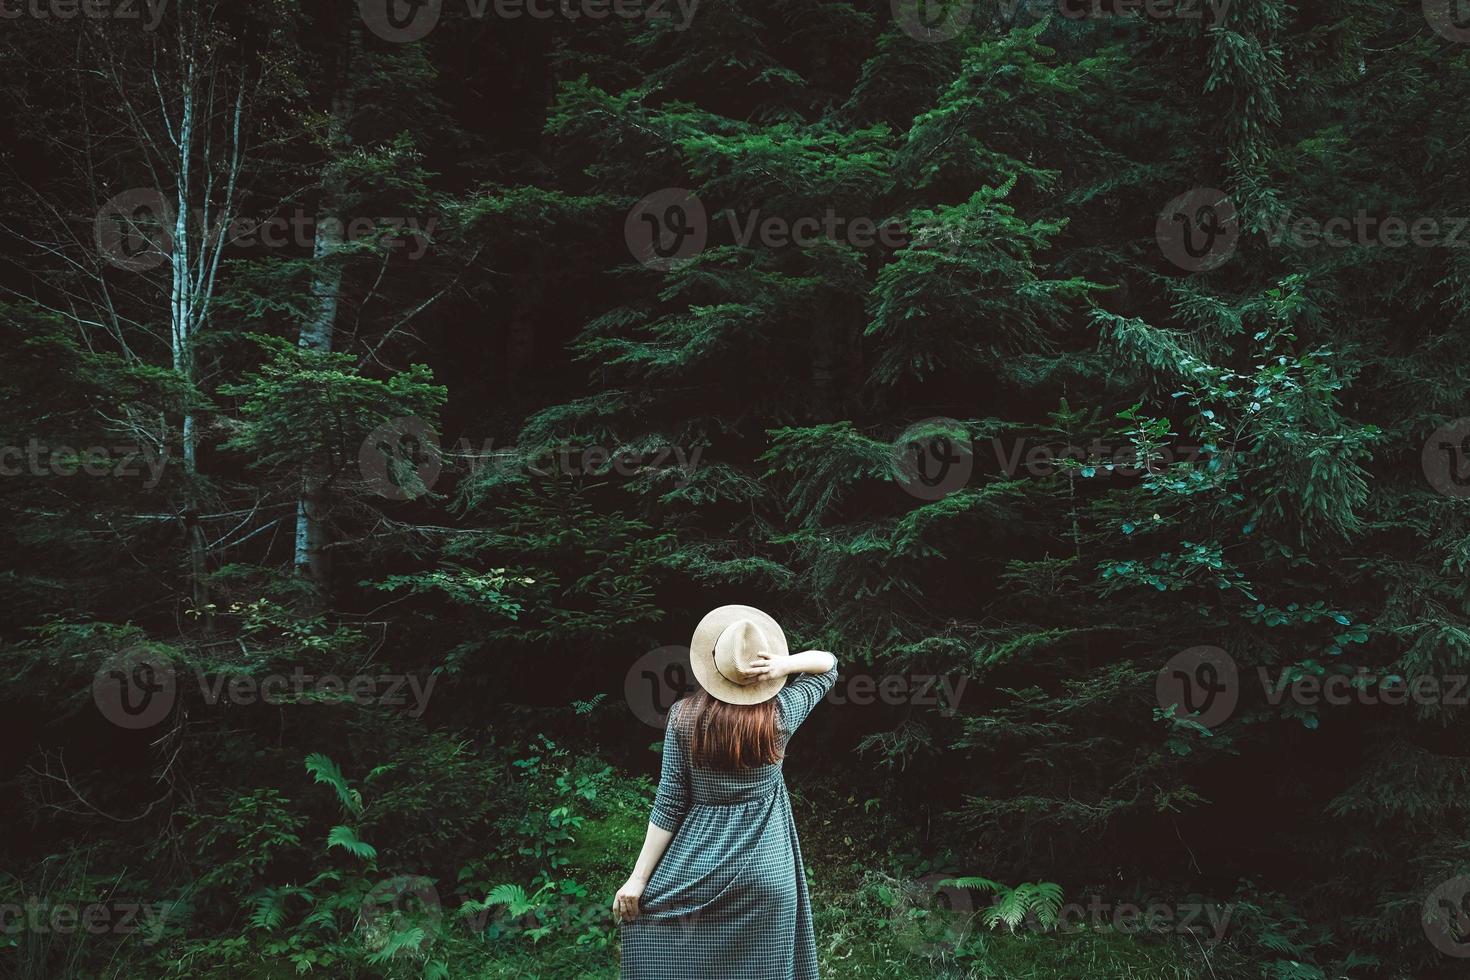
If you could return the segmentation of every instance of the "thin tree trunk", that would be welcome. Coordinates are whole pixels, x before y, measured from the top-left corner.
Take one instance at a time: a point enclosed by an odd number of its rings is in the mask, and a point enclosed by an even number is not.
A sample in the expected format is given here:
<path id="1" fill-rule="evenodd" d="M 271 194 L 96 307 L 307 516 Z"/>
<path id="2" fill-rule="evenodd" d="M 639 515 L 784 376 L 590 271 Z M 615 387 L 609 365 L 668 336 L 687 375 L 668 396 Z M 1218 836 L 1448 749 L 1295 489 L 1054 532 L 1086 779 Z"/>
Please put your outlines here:
<path id="1" fill-rule="evenodd" d="M 352 106 L 350 72 L 360 37 L 349 20 L 342 58 L 334 81 L 331 108 L 330 152 L 324 164 L 324 176 L 315 227 L 313 255 L 317 271 L 312 286 L 312 314 L 300 329 L 299 346 L 322 351 L 333 350 L 334 333 L 341 296 L 342 268 L 337 258 L 345 241 L 344 209 L 346 192 L 339 164 L 350 143 L 349 129 Z M 328 537 L 325 519 L 325 475 L 319 466 L 308 465 L 302 472 L 302 490 L 297 505 L 294 551 L 295 571 L 322 586 L 329 584 Z"/>
<path id="2" fill-rule="evenodd" d="M 195 61 L 185 47 L 178 132 L 178 151 L 179 165 L 176 176 L 175 212 L 171 254 L 170 313 L 173 369 L 192 387 L 195 374 L 193 335 L 197 327 L 194 311 L 198 298 L 192 292 L 190 234 L 192 158 L 195 151 Z M 193 404 L 184 407 L 181 429 L 181 459 L 184 470 L 185 492 L 182 515 L 194 605 L 206 628 L 212 623 L 209 610 L 207 543 L 199 518 L 200 510 L 197 455 L 197 422 Z"/>

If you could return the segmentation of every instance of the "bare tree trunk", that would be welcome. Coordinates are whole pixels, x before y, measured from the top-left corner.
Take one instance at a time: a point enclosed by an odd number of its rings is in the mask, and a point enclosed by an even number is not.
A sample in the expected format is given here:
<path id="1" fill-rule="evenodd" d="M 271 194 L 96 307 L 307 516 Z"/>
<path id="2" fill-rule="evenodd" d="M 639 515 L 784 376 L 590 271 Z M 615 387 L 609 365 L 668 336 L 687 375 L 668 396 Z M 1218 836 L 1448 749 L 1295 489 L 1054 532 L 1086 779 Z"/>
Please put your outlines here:
<path id="1" fill-rule="evenodd" d="M 313 253 L 319 267 L 312 285 L 313 316 L 301 326 L 299 341 L 300 347 L 326 351 L 332 351 L 337 310 L 340 302 L 342 271 L 334 257 L 344 243 L 343 226 L 340 210 L 341 197 L 339 180 L 331 175 L 325 183 L 317 214 Z M 319 584 L 325 584 L 328 578 L 323 492 L 324 477 L 317 467 L 308 465 L 302 472 L 302 487 L 297 506 L 294 553 L 294 566 L 298 574 L 306 575 Z M 330 170 L 335 163 L 330 160 L 327 166 Z"/>
<path id="2" fill-rule="evenodd" d="M 300 328 L 299 346 L 322 351 L 333 350 L 334 333 L 341 296 L 342 267 L 336 257 L 345 243 L 345 188 L 340 163 L 350 144 L 349 126 L 353 107 L 350 72 L 361 37 L 349 20 L 341 59 L 334 82 L 331 109 L 330 153 L 324 164 L 322 190 L 316 217 L 313 254 L 317 271 L 312 286 L 312 315 Z M 325 474 L 310 466 L 303 469 L 301 494 L 298 498 L 294 544 L 294 566 L 298 575 L 305 575 L 322 587 L 329 583 L 328 536 L 325 520 Z"/>
<path id="3" fill-rule="evenodd" d="M 177 122 L 170 118 L 164 104 L 167 144 L 174 148 L 174 215 L 169 253 L 170 335 L 173 368 L 191 389 L 195 378 L 194 338 L 207 322 L 226 232 L 234 216 L 236 187 L 243 163 L 242 127 L 245 104 L 243 79 L 236 95 L 227 145 L 228 157 L 219 168 L 211 132 L 197 128 L 200 73 L 211 68 L 200 63 L 201 25 L 186 18 L 180 24 Z M 212 624 L 208 583 L 208 543 L 201 521 L 201 482 L 198 467 L 198 417 L 192 401 L 182 409 L 180 454 L 186 487 L 181 516 L 186 542 L 193 601 L 206 626 Z M 213 111 L 214 77 L 207 79 L 205 113 Z M 203 174 L 197 188 L 194 172 L 197 157 Z M 215 191 L 217 173 L 224 183 L 222 193 Z M 164 87 L 155 76 L 156 90 L 161 94 Z M 197 226 L 190 222 L 197 215 Z"/>
<path id="4" fill-rule="evenodd" d="M 194 376 L 193 332 L 195 327 L 190 309 L 194 298 L 191 294 L 189 219 L 193 201 L 191 197 L 191 165 L 194 152 L 195 75 L 196 65 L 188 48 L 180 46 L 183 59 L 177 132 L 178 166 L 175 172 L 175 209 L 170 260 L 170 314 L 172 367 L 187 382 L 192 383 Z M 191 585 L 196 612 L 205 613 L 209 606 L 207 544 L 199 520 L 197 449 L 197 422 L 192 404 L 184 407 L 181 428 L 181 455 L 186 488 L 181 517 L 189 559 Z"/>

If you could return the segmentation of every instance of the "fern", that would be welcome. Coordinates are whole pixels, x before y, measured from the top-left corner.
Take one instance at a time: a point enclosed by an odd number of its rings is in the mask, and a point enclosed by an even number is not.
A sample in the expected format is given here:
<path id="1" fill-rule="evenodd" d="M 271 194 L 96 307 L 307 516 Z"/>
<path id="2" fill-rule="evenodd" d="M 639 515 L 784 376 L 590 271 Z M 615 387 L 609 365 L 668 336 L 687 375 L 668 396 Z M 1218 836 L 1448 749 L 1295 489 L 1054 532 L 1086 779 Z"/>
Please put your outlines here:
<path id="1" fill-rule="evenodd" d="M 352 815 L 360 815 L 363 808 L 361 793 L 350 786 L 340 769 L 328 756 L 320 753 L 311 753 L 305 760 L 306 769 L 313 775 L 316 783 L 329 785 L 333 789 L 342 805 Z"/>
<path id="2" fill-rule="evenodd" d="M 512 916 L 519 916 L 531 911 L 536 907 L 536 902 L 532 900 L 521 886 L 514 884 L 501 884 L 492 889 L 485 901 L 486 906 L 504 905 Z"/>
<path id="3" fill-rule="evenodd" d="M 252 928 L 270 931 L 279 928 L 285 919 L 285 900 L 289 889 L 277 888 L 267 888 L 252 900 L 253 909 L 249 921 Z"/>
<path id="4" fill-rule="evenodd" d="M 1024 882 L 1012 888 L 1002 883 L 982 877 L 969 876 L 943 880 L 939 883 L 941 887 L 969 888 L 997 895 L 997 901 L 982 913 L 982 921 L 992 929 L 1003 925 L 1013 933 L 1024 922 L 1033 922 L 1044 930 L 1052 930 L 1058 923 L 1064 895 L 1062 886 L 1051 882 Z"/>
<path id="5" fill-rule="evenodd" d="M 956 878 L 944 879 L 937 883 L 939 887 L 948 887 L 965 888 L 989 892 L 1003 892 L 1008 890 L 1008 886 L 1002 883 L 981 877 L 973 876 L 965 876 Z"/>
<path id="6" fill-rule="evenodd" d="M 358 837 L 354 828 L 343 825 L 337 825 L 332 828 L 327 837 L 328 849 L 335 847 L 342 847 L 354 856 L 370 861 L 376 860 L 377 852 L 374 847 Z"/>
<path id="7" fill-rule="evenodd" d="M 597 708 L 608 696 L 604 693 L 599 693 L 589 700 L 574 700 L 572 704 L 576 714 L 580 716 L 589 714 Z"/>
<path id="8" fill-rule="evenodd" d="M 429 938 L 428 933 L 422 927 L 415 926 L 402 930 L 396 930 L 387 937 L 382 948 L 369 954 L 365 960 L 370 964 L 377 965 L 382 964 L 404 953 L 418 956 Z"/>

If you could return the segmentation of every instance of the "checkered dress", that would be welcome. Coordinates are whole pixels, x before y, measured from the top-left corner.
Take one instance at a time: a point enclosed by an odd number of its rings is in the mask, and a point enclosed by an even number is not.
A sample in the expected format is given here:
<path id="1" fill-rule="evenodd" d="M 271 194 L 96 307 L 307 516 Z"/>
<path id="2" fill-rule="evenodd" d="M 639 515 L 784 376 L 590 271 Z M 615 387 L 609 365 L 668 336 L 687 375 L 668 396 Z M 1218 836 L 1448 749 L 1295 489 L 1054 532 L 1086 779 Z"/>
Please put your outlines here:
<path id="1" fill-rule="evenodd" d="M 748 770 L 720 771 L 689 766 L 687 736 L 674 721 L 683 701 L 676 704 L 666 728 L 660 783 L 649 820 L 675 834 L 641 897 L 638 918 L 622 925 L 622 980 L 815 980 L 819 977 L 811 912 L 799 842 L 780 762 Z M 836 682 L 836 666 L 824 675 L 796 674 L 775 697 L 782 746 Z"/>

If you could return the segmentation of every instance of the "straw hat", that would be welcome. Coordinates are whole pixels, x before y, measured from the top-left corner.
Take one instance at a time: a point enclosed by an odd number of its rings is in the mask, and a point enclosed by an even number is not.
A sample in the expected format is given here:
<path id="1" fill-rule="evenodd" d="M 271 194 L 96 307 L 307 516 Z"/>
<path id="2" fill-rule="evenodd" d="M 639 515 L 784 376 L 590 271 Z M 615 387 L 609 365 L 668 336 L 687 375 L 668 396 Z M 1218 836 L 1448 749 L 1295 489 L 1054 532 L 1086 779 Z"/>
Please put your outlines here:
<path id="1" fill-rule="evenodd" d="M 768 700 L 781 690 L 786 681 L 785 677 L 753 681 L 748 675 L 754 657 L 764 651 L 775 657 L 789 656 L 787 641 L 781 628 L 771 616 L 753 607 L 741 605 L 725 605 L 706 614 L 695 629 L 690 645 L 690 660 L 693 673 L 703 689 L 719 700 L 734 704 L 755 704 Z"/>

